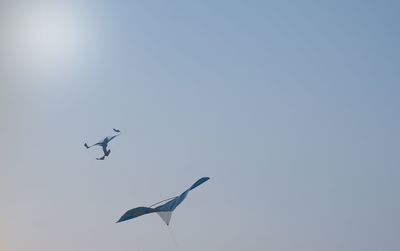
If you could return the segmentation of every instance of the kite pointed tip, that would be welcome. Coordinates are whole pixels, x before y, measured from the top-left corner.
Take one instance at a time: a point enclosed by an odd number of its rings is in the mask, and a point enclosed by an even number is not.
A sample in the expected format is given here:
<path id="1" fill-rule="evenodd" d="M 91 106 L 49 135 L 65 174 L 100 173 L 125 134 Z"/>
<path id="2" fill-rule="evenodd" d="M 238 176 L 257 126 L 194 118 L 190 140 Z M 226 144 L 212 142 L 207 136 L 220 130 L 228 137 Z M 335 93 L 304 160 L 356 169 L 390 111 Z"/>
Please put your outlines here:
<path id="1" fill-rule="evenodd" d="M 209 177 L 203 177 L 201 178 L 194 183 L 190 188 L 190 190 L 191 190 L 202 184 L 210 179 Z"/>

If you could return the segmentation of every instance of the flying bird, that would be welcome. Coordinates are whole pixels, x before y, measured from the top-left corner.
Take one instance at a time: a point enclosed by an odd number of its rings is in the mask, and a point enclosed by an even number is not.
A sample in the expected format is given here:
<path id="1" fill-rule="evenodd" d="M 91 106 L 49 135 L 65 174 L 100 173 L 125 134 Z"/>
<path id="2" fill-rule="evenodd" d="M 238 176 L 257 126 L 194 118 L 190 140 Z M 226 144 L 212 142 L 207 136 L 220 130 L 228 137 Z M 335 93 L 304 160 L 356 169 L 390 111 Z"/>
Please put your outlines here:
<path id="1" fill-rule="evenodd" d="M 111 152 L 111 150 L 106 148 L 109 146 L 108 145 L 109 142 L 119 135 L 120 135 L 120 133 L 113 136 L 108 136 L 101 141 L 97 143 L 90 146 L 86 143 L 83 145 L 88 149 L 94 146 L 101 146 L 104 154 L 102 157 L 98 158 L 95 159 L 99 160 L 104 160 L 106 156 L 107 158 Z M 120 132 L 119 130 L 118 132 Z"/>
<path id="2" fill-rule="evenodd" d="M 190 191 L 210 179 L 207 177 L 203 177 L 197 181 L 188 189 L 178 196 L 167 199 L 159 202 L 148 207 L 137 207 L 127 211 L 120 218 L 116 223 L 126 221 L 146 214 L 153 213 L 157 213 L 167 225 L 169 225 L 172 213 L 176 208 L 186 197 L 189 192 Z M 165 201 L 169 201 L 159 206 L 153 207 Z"/>

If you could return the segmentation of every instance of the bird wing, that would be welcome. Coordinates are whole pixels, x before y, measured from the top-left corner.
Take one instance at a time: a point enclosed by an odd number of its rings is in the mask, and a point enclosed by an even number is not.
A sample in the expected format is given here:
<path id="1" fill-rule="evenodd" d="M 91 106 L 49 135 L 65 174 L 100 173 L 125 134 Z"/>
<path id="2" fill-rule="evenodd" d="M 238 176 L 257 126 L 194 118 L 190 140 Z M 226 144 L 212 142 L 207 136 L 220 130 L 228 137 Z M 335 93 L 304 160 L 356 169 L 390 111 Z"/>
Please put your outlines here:
<path id="1" fill-rule="evenodd" d="M 104 141 L 99 141 L 101 142 L 98 142 L 90 146 L 90 147 L 97 146 L 102 146 L 104 143 Z"/>
<path id="2" fill-rule="evenodd" d="M 100 146 L 104 143 L 103 142 L 104 141 L 99 142 L 89 146 L 86 142 L 84 145 L 86 148 L 90 148 L 94 146 L 98 146 L 96 145 Z"/>
<path id="3" fill-rule="evenodd" d="M 116 137 L 120 135 L 119 134 L 109 137 L 107 137 L 107 141 L 109 142 L 115 138 Z"/>

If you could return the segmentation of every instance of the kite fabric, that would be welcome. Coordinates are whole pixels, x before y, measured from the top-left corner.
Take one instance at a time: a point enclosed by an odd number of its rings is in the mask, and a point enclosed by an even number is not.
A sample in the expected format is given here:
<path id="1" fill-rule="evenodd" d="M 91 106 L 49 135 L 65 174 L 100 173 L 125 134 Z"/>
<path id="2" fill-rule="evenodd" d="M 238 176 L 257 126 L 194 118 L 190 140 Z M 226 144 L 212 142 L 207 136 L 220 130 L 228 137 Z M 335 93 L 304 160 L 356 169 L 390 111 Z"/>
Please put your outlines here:
<path id="1" fill-rule="evenodd" d="M 190 191 L 210 179 L 207 177 L 203 177 L 194 183 L 190 188 L 185 191 L 180 195 L 166 200 L 164 200 L 149 207 L 138 207 L 127 211 L 116 223 L 123 222 L 146 214 L 153 213 L 157 213 L 167 225 L 169 225 L 172 213 L 176 208 L 186 197 L 189 192 Z M 165 201 L 169 201 L 154 208 L 151 207 Z"/>

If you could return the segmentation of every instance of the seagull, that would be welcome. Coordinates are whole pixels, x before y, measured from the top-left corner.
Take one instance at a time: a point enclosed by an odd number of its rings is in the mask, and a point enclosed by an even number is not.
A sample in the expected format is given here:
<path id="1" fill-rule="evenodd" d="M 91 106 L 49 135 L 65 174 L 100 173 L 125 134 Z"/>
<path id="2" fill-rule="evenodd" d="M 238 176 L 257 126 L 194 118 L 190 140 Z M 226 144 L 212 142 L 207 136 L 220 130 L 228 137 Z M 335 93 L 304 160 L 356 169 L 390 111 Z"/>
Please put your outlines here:
<path id="1" fill-rule="evenodd" d="M 94 146 L 101 146 L 104 154 L 101 158 L 95 158 L 98 160 L 104 160 L 111 152 L 111 150 L 109 149 L 107 149 L 108 143 L 116 137 L 120 135 L 120 133 L 119 134 L 112 136 L 108 136 L 101 141 L 97 143 L 90 146 L 86 143 L 83 145 L 88 149 Z M 121 132 L 119 130 L 117 131 Z"/>

